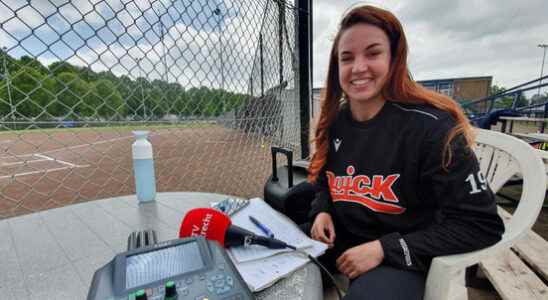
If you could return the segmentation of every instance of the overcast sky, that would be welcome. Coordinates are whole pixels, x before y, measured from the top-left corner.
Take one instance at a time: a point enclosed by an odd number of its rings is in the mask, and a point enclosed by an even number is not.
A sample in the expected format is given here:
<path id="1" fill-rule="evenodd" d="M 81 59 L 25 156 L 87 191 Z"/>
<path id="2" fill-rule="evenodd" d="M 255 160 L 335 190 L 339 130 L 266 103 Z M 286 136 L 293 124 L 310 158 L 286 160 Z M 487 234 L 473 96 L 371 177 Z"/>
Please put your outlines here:
<path id="1" fill-rule="evenodd" d="M 26 55 L 36 58 L 46 66 L 61 59 L 78 66 L 88 66 L 95 72 L 109 70 L 118 76 L 127 75 L 133 78 L 144 76 L 150 79 L 166 79 L 170 82 L 176 81 L 186 87 L 206 86 L 242 92 L 247 90 L 258 39 L 258 30 L 252 30 L 261 26 L 266 1 L 223 0 L 72 0 L 67 2 L 49 0 L 0 0 L 0 47 L 6 47 L 9 54 L 17 58 Z M 269 9 L 269 19 L 274 19 L 275 10 Z M 213 13 L 217 7 L 220 14 Z M 159 39 L 163 34 L 164 40 Z"/>
<path id="2" fill-rule="evenodd" d="M 150 79 L 162 78 L 167 71 L 166 79 L 188 86 L 210 85 L 245 92 L 250 77 L 255 78 L 259 27 L 265 36 L 265 67 L 268 75 L 267 89 L 277 83 L 276 46 L 276 11 L 272 0 L 131 0 L 111 0 L 105 1 L 71 0 L 69 4 L 54 5 L 44 0 L 0 0 L 0 45 L 7 48 L 9 54 L 15 57 L 26 55 L 36 57 L 46 65 L 58 60 L 66 60 L 73 64 L 92 67 L 94 71 L 111 70 L 117 75 L 128 74 L 134 78 L 145 74 Z M 411 0 L 370 0 L 362 3 L 369 3 L 392 11 L 401 21 L 407 36 L 410 49 L 409 63 L 411 72 L 416 80 L 459 77 L 493 76 L 493 83 L 507 88 L 539 77 L 543 52 L 537 45 L 548 42 L 548 0 Z M 313 87 L 320 87 L 324 84 L 330 47 L 343 12 L 358 2 L 347 0 L 313 0 Z M 160 22 L 167 29 L 165 43 L 160 43 Z M 213 14 L 214 8 L 220 8 L 220 15 Z"/>
<path id="3" fill-rule="evenodd" d="M 369 3 L 390 10 L 402 22 L 408 41 L 410 52 L 408 60 L 411 72 L 416 80 L 459 77 L 486 76 L 493 76 L 493 83 L 508 88 L 539 77 L 541 69 L 543 50 L 536 45 L 543 43 L 548 44 L 548 0 L 469 0 L 447 1 L 424 0 L 402 1 L 393 0 L 360 2 L 344 0 L 313 0 L 313 87 L 320 87 L 324 85 L 329 53 L 341 16 L 348 8 L 357 3 Z M 548 73 L 548 62 L 546 62 L 544 76 Z"/>

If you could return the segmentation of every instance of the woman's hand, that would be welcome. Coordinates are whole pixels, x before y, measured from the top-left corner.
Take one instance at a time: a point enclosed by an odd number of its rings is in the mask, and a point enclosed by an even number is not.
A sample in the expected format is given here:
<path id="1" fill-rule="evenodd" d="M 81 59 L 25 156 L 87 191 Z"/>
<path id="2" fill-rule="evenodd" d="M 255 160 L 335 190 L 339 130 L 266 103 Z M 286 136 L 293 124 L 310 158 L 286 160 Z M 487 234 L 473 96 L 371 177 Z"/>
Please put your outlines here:
<path id="1" fill-rule="evenodd" d="M 335 238 L 335 232 L 333 220 L 329 214 L 324 212 L 320 212 L 316 217 L 313 224 L 311 231 L 311 237 L 314 239 L 328 244 L 329 248 L 333 247 L 333 245 Z"/>
<path id="2" fill-rule="evenodd" d="M 378 266 L 384 260 L 384 253 L 380 241 L 376 240 L 371 242 L 365 243 L 354 247 L 347 250 L 337 259 L 336 264 L 339 271 L 347 276 L 351 279 L 353 279 L 366 272 Z"/>

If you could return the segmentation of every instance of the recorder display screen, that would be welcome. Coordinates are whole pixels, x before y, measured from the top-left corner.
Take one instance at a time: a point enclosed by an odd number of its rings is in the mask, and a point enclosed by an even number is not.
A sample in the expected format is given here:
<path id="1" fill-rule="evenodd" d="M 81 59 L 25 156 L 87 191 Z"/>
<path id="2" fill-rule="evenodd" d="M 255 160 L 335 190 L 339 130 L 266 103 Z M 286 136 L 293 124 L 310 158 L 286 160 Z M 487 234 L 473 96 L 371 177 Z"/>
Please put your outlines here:
<path id="1" fill-rule="evenodd" d="M 205 267 L 198 243 L 195 241 L 154 251 L 134 255 L 126 257 L 126 289 L 130 289 L 168 278 L 178 275 L 188 273 Z"/>

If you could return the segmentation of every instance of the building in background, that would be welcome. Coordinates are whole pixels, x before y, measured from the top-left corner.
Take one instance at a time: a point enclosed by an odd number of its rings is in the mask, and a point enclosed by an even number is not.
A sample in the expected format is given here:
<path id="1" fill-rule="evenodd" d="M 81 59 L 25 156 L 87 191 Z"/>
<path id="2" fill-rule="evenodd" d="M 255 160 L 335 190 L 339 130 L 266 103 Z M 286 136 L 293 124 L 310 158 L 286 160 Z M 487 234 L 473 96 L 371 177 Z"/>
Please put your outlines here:
<path id="1" fill-rule="evenodd" d="M 486 76 L 482 77 L 473 77 L 451 78 L 442 79 L 422 80 L 416 82 L 429 89 L 446 95 L 458 101 L 462 104 L 489 96 L 490 94 L 492 82 L 492 76 Z M 312 98 L 311 113 L 312 117 L 316 117 L 320 110 L 320 100 L 325 93 L 325 88 L 312 88 Z"/>
<path id="2" fill-rule="evenodd" d="M 421 80 L 416 82 L 431 90 L 433 90 L 446 95 L 462 103 L 464 103 L 486 97 L 490 95 L 492 80 L 492 76 L 487 76 L 483 77 L 476 77 L 454 78 L 443 79 Z"/>

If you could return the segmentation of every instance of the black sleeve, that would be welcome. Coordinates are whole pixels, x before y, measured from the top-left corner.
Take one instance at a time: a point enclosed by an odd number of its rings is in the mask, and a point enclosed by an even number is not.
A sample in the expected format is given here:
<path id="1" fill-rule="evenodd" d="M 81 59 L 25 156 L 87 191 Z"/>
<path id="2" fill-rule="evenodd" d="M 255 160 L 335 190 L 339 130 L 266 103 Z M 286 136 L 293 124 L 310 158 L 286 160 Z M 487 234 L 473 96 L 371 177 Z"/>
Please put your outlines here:
<path id="1" fill-rule="evenodd" d="M 309 214 L 310 221 L 314 221 L 316 215 L 323 212 L 331 213 L 332 203 L 326 173 L 326 167 L 324 166 L 320 171 L 318 178 L 316 182 L 317 187 L 317 191 L 314 199 L 311 206 L 311 210 Z"/>
<path id="2" fill-rule="evenodd" d="M 442 153 L 447 134 L 454 125 L 453 119 L 447 118 L 447 120 L 439 120 L 440 124 L 434 128 L 422 147 L 419 185 L 418 189 L 419 196 L 435 203 L 436 211 L 433 223 L 425 229 L 405 234 L 395 232 L 384 236 L 380 239 L 385 255 L 385 263 L 405 269 L 427 271 L 433 257 L 474 251 L 492 245 L 500 240 L 504 230 L 502 219 L 498 216 L 494 196 L 483 175 L 480 174 L 478 161 L 473 151 L 467 147 L 463 136 L 457 136 L 451 143 L 452 156 L 450 164 L 445 170 L 442 166 Z"/>

